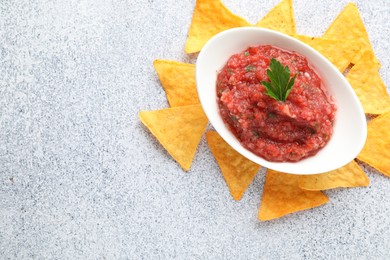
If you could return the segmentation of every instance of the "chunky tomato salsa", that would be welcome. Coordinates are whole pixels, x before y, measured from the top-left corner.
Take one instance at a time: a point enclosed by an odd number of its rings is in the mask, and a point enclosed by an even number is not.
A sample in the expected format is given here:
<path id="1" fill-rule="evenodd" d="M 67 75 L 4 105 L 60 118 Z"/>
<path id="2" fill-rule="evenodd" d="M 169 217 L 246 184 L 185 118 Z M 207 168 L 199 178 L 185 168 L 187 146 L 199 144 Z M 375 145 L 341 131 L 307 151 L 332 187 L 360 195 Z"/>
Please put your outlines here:
<path id="1" fill-rule="evenodd" d="M 329 140 L 333 130 L 333 123 L 335 119 L 336 107 L 333 97 L 328 94 L 322 83 L 321 79 L 303 56 L 268 45 L 250 47 L 243 52 L 232 56 L 217 76 L 217 96 L 220 112 L 224 121 L 240 141 L 243 146 L 264 159 L 277 162 L 288 161 L 297 161 L 317 153 Z M 271 81 L 266 74 L 272 58 L 276 59 L 284 66 L 288 66 L 292 77 L 296 74 L 295 82 L 285 102 L 277 100 L 264 93 L 267 91 L 261 81 Z"/>

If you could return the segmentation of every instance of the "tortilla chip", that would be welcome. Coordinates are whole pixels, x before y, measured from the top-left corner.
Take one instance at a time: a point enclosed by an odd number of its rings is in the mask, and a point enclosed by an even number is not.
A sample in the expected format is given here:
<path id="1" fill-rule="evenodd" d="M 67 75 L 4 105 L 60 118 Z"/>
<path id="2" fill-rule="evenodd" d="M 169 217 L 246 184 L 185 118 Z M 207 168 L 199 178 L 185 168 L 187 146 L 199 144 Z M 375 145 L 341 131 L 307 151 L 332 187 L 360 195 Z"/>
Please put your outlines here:
<path id="1" fill-rule="evenodd" d="M 368 124 L 368 134 L 366 143 L 363 149 L 360 153 L 357 158 L 362 161 L 367 163 L 390 178 L 390 136 L 389 132 L 390 126 L 390 111 L 372 120 Z"/>
<path id="2" fill-rule="evenodd" d="M 266 28 L 282 32 L 288 34 L 292 35 L 296 33 L 296 29 L 294 17 L 293 7 L 292 0 L 283 0 L 278 4 L 259 21 L 255 26 L 260 27 Z"/>
<path id="3" fill-rule="evenodd" d="M 283 173 L 271 170 L 268 170 L 266 176 L 265 184 L 262 199 L 258 216 L 258 220 L 265 221 L 281 217 L 285 215 L 299 211 L 316 207 L 322 205 L 329 201 L 328 197 L 320 191 L 310 191 L 304 190 L 299 187 L 299 175 L 295 175 Z"/>
<path id="4" fill-rule="evenodd" d="M 353 66 L 347 75 L 347 79 L 355 91 L 364 109 L 365 113 L 370 114 L 381 114 L 385 112 L 390 110 L 390 97 L 388 93 L 385 85 L 376 67 L 374 66 L 367 66 L 368 60 L 371 54 L 367 52 L 361 56 L 361 60 L 358 61 L 355 66 Z"/>
<path id="5" fill-rule="evenodd" d="M 375 56 L 374 51 L 371 45 L 368 35 L 356 4 L 350 2 L 340 13 L 327 30 L 323 36 L 324 38 L 335 39 L 347 39 L 352 40 L 359 41 L 361 45 L 361 50 L 359 54 L 355 58 L 352 62 L 355 64 L 360 59 L 360 55 L 369 50 L 371 60 L 375 65 L 378 69 L 381 66 L 378 60 Z"/>
<path id="6" fill-rule="evenodd" d="M 197 147 L 204 132 L 208 122 L 207 118 L 203 111 L 201 105 L 193 105 L 189 106 L 178 107 L 152 111 L 143 111 L 139 112 L 139 117 L 141 121 L 151 132 L 168 152 L 181 166 L 186 171 L 190 169 Z"/>
<path id="7" fill-rule="evenodd" d="M 168 101 L 171 107 L 184 106 L 189 105 L 200 104 L 198 97 L 196 86 L 195 75 L 195 65 L 173 61 L 165 60 L 155 60 L 153 64 L 159 77 L 161 83 L 166 93 Z"/>
<path id="8" fill-rule="evenodd" d="M 302 189 L 315 191 L 324 190 L 343 187 L 355 187 L 368 186 L 370 182 L 369 179 L 364 172 L 354 160 L 345 166 L 330 172 L 320 174 L 310 175 L 301 175 L 299 178 L 299 187 Z"/>
<path id="9" fill-rule="evenodd" d="M 300 35 L 294 35 L 295 38 L 307 44 L 315 49 L 323 55 L 332 63 L 337 67 L 340 72 L 344 72 L 348 67 L 349 65 L 361 48 L 359 43 L 357 41 L 345 40 L 338 40 L 321 38 L 317 38 L 308 36 Z"/>
<path id="10" fill-rule="evenodd" d="M 194 53 L 200 51 L 206 42 L 212 37 L 218 33 L 228 29 L 237 27 L 250 26 L 250 24 L 244 19 L 232 13 L 231 13 L 229 9 L 225 7 L 221 0 L 197 0 L 196 3 L 186 43 L 185 50 L 186 53 Z"/>
<path id="11" fill-rule="evenodd" d="M 208 131 L 206 134 L 207 141 L 209 145 L 211 151 L 216 159 L 218 164 L 221 169 L 223 175 L 232 196 L 236 200 L 240 200 L 242 197 L 245 191 L 254 178 L 256 174 L 259 170 L 261 166 L 251 161 L 244 157 L 233 149 L 230 145 L 226 143 L 218 133 L 214 131 Z"/>

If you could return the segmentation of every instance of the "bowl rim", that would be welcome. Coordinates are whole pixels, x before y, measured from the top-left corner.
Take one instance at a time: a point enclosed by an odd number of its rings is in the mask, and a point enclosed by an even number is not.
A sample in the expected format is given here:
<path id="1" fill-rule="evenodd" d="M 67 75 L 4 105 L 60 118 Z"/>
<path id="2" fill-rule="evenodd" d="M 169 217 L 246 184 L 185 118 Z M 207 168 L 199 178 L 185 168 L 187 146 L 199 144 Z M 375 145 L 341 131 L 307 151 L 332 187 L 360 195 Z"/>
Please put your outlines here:
<path id="1" fill-rule="evenodd" d="M 198 56 L 196 63 L 196 82 L 199 99 L 207 117 L 214 128 L 231 147 L 246 158 L 267 168 L 287 173 L 306 175 L 323 173 L 340 168 L 355 159 L 364 146 L 367 135 L 367 129 L 366 118 L 360 102 L 355 92 L 341 72 L 326 58 L 315 49 L 303 42 L 286 34 L 269 29 L 252 27 L 241 27 L 225 30 L 212 37 L 203 47 Z M 317 59 L 328 67 L 327 70 L 331 70 L 339 79 L 352 100 L 357 110 L 355 114 L 358 122 L 364 127 L 360 129 L 361 133 L 360 138 L 353 151 L 349 156 L 343 156 L 346 158 L 342 164 L 339 163 L 337 167 L 321 169 L 323 168 L 308 170 L 309 169 L 299 170 L 299 165 L 308 160 L 312 160 L 319 157 L 320 151 L 329 145 L 330 141 L 315 155 L 301 160 L 297 162 L 271 162 L 266 160 L 243 147 L 237 137 L 233 135 L 235 140 L 233 143 L 231 137 L 232 133 L 225 124 L 221 128 L 221 125 L 216 123 L 208 107 L 206 98 L 202 93 L 202 69 L 203 63 L 210 47 L 213 47 L 217 43 L 225 38 L 235 34 L 237 32 L 251 33 L 260 34 L 270 34 L 283 41 L 292 42 L 294 46 L 298 45 Z M 313 62 L 304 54 L 294 49 L 288 49 L 272 44 L 268 44 L 290 51 L 297 52 L 307 58 L 310 64 Z M 251 46 L 256 46 L 253 44 L 248 44 L 242 47 L 241 51 Z M 226 55 L 229 57 L 221 64 L 226 64 L 228 58 L 239 51 Z M 317 73 L 325 69 L 320 68 L 315 65 Z M 338 108 L 335 121 L 339 112 L 339 104 L 336 99 L 336 104 Z M 230 135 L 226 134 L 226 128 L 230 133 Z M 217 115 L 221 118 L 218 108 Z M 266 45 L 266 43 L 256 44 L 259 45 Z M 331 138 L 335 135 L 335 130 Z M 217 103 L 216 98 L 214 103 Z M 238 140 L 239 146 L 237 145 Z"/>

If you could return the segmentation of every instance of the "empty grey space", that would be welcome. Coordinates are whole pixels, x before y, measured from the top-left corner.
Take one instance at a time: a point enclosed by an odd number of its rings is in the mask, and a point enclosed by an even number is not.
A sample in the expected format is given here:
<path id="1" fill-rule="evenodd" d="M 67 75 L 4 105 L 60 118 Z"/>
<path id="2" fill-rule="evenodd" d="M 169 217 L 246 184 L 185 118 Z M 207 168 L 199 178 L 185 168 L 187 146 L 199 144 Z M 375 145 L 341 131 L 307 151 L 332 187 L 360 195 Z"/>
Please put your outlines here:
<path id="1" fill-rule="evenodd" d="M 292 214 L 270 222 L 258 222 L 257 215 L 263 190 L 265 169 L 261 169 L 241 200 L 237 202 L 232 199 L 224 180 L 203 136 L 190 171 L 185 173 L 140 122 L 137 115 L 140 110 L 154 110 L 168 107 L 166 97 L 153 67 L 153 59 L 166 59 L 194 63 L 197 56 L 184 54 L 184 46 L 195 2 L 171 0 L 69 0 L 0 0 L 0 259 L 390 259 L 390 179 L 367 165 L 362 166 L 372 182 L 368 187 L 325 191 L 331 200 L 324 206 Z M 373 1 L 356 0 L 377 56 L 382 64 L 380 74 L 390 91 L 390 0 Z M 326 0 L 320 1 L 294 0 L 297 33 L 320 37 L 349 0 Z M 254 24 L 280 0 L 223 0 L 227 7 Z"/>

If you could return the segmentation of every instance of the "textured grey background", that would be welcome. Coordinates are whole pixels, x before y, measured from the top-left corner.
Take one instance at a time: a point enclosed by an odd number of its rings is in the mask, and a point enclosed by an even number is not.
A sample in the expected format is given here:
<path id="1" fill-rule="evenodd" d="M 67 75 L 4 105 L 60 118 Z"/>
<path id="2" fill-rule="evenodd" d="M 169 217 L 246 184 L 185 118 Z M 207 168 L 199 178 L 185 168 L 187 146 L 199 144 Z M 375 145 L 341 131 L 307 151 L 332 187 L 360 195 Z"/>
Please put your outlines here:
<path id="1" fill-rule="evenodd" d="M 274 221 L 262 223 L 257 221 L 257 212 L 263 188 L 264 169 L 260 171 L 240 202 L 233 201 L 203 136 L 191 170 L 187 173 L 178 166 L 140 123 L 137 114 L 141 109 L 159 109 L 169 106 L 152 65 L 153 60 L 160 58 L 194 63 L 195 57 L 184 54 L 184 45 L 195 1 L 97 0 L 68 1 L 0 0 L 0 259 L 263 259 L 390 259 L 390 180 L 369 167 L 364 167 L 372 182 L 368 188 L 338 189 L 326 192 L 331 201 L 325 206 L 287 216 Z M 372 1 L 359 0 L 358 4 L 376 53 L 382 64 L 380 72 L 387 86 L 390 86 L 390 21 L 390 0 Z M 320 1 L 294 0 L 298 33 L 320 36 L 349 0 L 328 0 Z M 238 0 L 224 0 L 225 4 L 234 12 L 254 23 L 280 1 Z"/>

